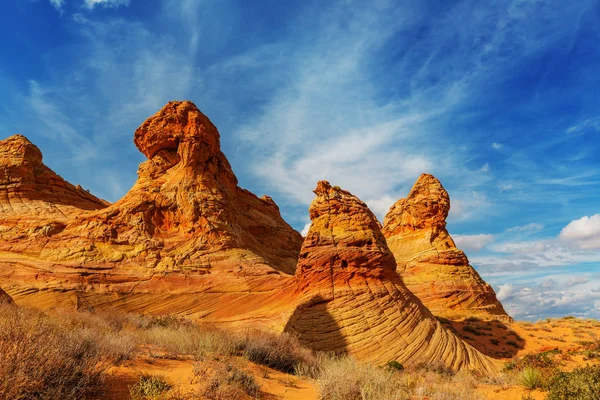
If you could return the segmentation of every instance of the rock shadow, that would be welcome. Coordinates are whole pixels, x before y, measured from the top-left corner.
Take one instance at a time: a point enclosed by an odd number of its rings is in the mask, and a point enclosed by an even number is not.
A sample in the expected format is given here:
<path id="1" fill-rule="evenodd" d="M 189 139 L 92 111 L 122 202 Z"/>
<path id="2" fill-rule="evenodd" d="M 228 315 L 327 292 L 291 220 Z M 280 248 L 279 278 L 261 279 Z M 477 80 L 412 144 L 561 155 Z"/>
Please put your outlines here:
<path id="1" fill-rule="evenodd" d="M 443 325 L 449 328 L 459 337 L 482 353 L 495 359 L 512 358 L 525 346 L 526 341 L 507 325 L 501 321 L 497 320 L 484 320 L 473 317 L 458 321 L 451 321 L 445 318 L 437 317 Z"/>
<path id="2" fill-rule="evenodd" d="M 320 295 L 315 295 L 308 300 L 298 305 L 285 326 L 284 331 L 297 336 L 300 342 L 305 346 L 316 351 L 322 351 L 333 352 L 339 354 L 346 354 L 348 351 L 347 347 L 348 343 L 342 332 L 340 325 L 337 323 L 327 308 L 329 300 L 325 299 Z"/>

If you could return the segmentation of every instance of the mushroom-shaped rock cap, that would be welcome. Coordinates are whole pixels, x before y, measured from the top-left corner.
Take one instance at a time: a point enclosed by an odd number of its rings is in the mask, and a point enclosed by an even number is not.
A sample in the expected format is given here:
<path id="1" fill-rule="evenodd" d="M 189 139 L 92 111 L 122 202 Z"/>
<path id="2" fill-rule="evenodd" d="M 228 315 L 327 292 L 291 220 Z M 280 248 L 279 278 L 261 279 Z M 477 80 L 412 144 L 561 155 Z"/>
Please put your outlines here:
<path id="1" fill-rule="evenodd" d="M 448 194 L 439 180 L 432 175 L 428 174 L 422 174 L 415 183 L 407 197 L 399 200 L 393 205 L 385 217 L 384 222 L 384 232 L 400 230 L 404 228 L 415 229 L 430 227 L 446 228 L 446 219 L 450 209 L 450 199 Z"/>
<path id="2" fill-rule="evenodd" d="M 29 139 L 22 135 L 17 134 L 7 138 L 7 139 L 0 141 L 0 159 L 2 164 L 9 164 L 13 165 L 22 164 L 40 165 L 42 162 L 42 154 L 38 147 L 33 144 Z"/>
<path id="3" fill-rule="evenodd" d="M 149 159 L 165 168 L 169 168 L 182 161 L 186 164 L 197 162 L 204 162 L 220 152 L 220 137 L 217 129 L 209 119 L 191 101 L 171 101 L 155 114 L 149 118 L 135 131 L 134 142 L 140 151 Z"/>

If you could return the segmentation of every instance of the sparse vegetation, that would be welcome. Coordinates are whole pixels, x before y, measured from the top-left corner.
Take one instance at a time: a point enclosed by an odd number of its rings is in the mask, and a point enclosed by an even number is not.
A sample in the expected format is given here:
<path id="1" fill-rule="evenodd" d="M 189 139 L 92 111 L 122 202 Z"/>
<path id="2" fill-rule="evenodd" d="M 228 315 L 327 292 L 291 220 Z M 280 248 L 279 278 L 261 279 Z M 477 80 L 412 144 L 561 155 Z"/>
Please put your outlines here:
<path id="1" fill-rule="evenodd" d="M 139 379 L 138 382 L 130 387 L 130 395 L 132 400 L 156 400 L 164 398 L 166 393 L 172 388 L 166 381 L 165 378 L 161 376 L 142 374 Z"/>
<path id="2" fill-rule="evenodd" d="M 535 390 L 541 386 L 541 375 L 539 370 L 535 368 L 529 367 L 525 367 L 519 375 L 519 383 L 525 387 L 530 390 Z"/>
<path id="3" fill-rule="evenodd" d="M 589 366 L 578 368 L 571 372 L 563 372 L 557 375 L 549 386 L 547 400 L 561 400 L 565 399 L 574 400 L 600 400 L 600 366 L 595 366 Z"/>
<path id="4" fill-rule="evenodd" d="M 78 399 L 88 397 L 99 392 L 103 381 L 103 374 L 108 366 L 121 361 L 129 357 L 136 343 L 133 337 L 121 333 L 106 320 L 82 313 L 77 315 L 62 313 L 50 317 L 40 312 L 19 307 L 4 305 L 0 305 L 0 399 Z"/>
<path id="5" fill-rule="evenodd" d="M 238 368 L 231 364 L 221 364 L 217 369 L 209 380 L 202 393 L 203 398 L 218 400 L 234 400 L 242 398 L 246 394 L 253 398 L 258 398 L 260 391 L 260 387 L 255 380 L 254 376 L 243 370 Z M 201 374 L 205 378 L 209 375 L 204 372 Z"/>
<path id="6" fill-rule="evenodd" d="M 215 400 L 257 398 L 262 396 L 261 381 L 274 373 L 273 369 L 314 382 L 322 399 L 358 399 L 423 398 L 443 400 L 461 399 L 480 399 L 476 389 L 481 383 L 505 387 L 521 385 L 528 389 L 547 391 L 550 400 L 565 399 L 596 399 L 594 390 L 600 383 L 600 367 L 579 368 L 572 372 L 561 372 L 561 364 L 570 357 L 582 357 L 596 363 L 599 358 L 600 346 L 595 337 L 578 343 L 581 347 L 566 354 L 556 350 L 515 358 L 506 364 L 504 372 L 491 376 L 481 376 L 466 372 L 457 373 L 438 363 L 403 365 L 393 360 L 380 367 L 360 363 L 349 356 L 315 353 L 303 347 L 295 337 L 287 334 L 277 335 L 255 330 L 232 331 L 207 325 L 197 325 L 184 318 L 173 316 L 151 316 L 99 311 L 46 313 L 10 306 L 1 306 L 0 315 L 0 398 L 20 399 L 89 398 L 101 396 L 107 369 L 113 365 L 122 363 L 142 352 L 150 357 L 193 363 L 193 372 L 190 383 L 196 392 L 183 394 L 167 378 L 156 375 L 141 375 L 138 381 L 129 387 L 132 400 L 206 398 Z M 517 345 L 518 335 L 510 333 L 515 340 L 484 339 L 494 346 Z M 475 335 L 490 331 L 474 325 L 464 325 L 461 331 Z M 287 375 L 291 385 L 298 379 Z M 263 367 L 250 367 L 250 361 Z"/>
<path id="7" fill-rule="evenodd" d="M 478 329 L 470 325 L 466 325 L 461 329 L 465 332 L 471 333 L 477 336 L 481 336 L 482 334 Z"/>

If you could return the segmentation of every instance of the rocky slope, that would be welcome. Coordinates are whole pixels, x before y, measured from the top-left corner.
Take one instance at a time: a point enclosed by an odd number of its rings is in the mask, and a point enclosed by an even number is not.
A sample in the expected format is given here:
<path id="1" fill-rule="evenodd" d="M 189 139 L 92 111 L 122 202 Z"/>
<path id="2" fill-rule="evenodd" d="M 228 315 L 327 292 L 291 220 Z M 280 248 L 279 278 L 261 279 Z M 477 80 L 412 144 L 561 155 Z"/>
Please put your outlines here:
<path id="1" fill-rule="evenodd" d="M 428 174 L 423 174 L 419 178 L 406 198 L 400 199 L 391 207 L 384 220 L 383 233 L 397 263 L 397 269 L 409 290 L 415 294 L 434 315 L 450 319 L 461 319 L 471 317 L 499 319 L 508 322 L 512 321 L 498 300 L 492 287 L 484 281 L 470 264 L 464 252 L 458 249 L 446 229 L 446 221 L 450 208 L 450 199 L 447 192 L 436 178 Z"/>
<path id="2" fill-rule="evenodd" d="M 364 203 L 348 192 L 321 180 L 315 189 L 316 196 L 309 209 L 312 224 L 302 247 L 296 272 L 297 305 L 284 330 L 297 334 L 302 342 L 317 350 L 348 352 L 363 360 L 381 364 L 396 360 L 405 365 L 423 362 L 440 361 L 452 369 L 466 368 L 487 371 L 496 368 L 490 360 L 446 330 L 405 286 L 396 271 L 396 263 L 374 216 Z"/>
<path id="3" fill-rule="evenodd" d="M 109 304 L 135 310 L 185 312 L 206 314 L 219 310 L 218 301 L 241 302 L 242 306 L 253 303 L 243 298 L 248 294 L 267 295 L 281 285 L 281 280 L 293 273 L 303 238 L 281 218 L 277 205 L 268 196 L 260 198 L 237 186 L 237 180 L 220 148 L 220 138 L 216 127 L 190 102 L 170 102 L 136 130 L 134 140 L 137 147 L 149 159 L 139 166 L 137 183 L 121 200 L 110 206 L 65 182 L 41 163 L 41 152 L 24 137 L 16 136 L 0 143 L 0 153 L 5 172 L 0 185 L 6 193 L 0 223 L 0 280 L 8 282 L 2 286 L 17 300 L 40 306 L 60 304 L 82 307 Z M 25 226 L 16 222 L 33 214 L 37 217 Z"/>
<path id="4" fill-rule="evenodd" d="M 13 301 L 11 297 L 5 292 L 0 288 L 0 304 L 4 304 L 8 303 L 9 304 L 13 304 Z"/>

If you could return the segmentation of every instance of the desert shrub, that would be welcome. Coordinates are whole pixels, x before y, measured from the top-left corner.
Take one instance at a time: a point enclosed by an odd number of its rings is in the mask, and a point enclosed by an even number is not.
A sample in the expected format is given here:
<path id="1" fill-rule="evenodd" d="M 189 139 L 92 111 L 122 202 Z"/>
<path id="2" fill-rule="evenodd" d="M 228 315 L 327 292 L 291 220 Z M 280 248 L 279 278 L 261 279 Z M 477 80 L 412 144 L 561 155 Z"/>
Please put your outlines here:
<path id="1" fill-rule="evenodd" d="M 409 389 L 402 378 L 402 374 L 398 374 L 391 371 L 360 363 L 351 358 L 342 356 L 330 356 L 321 360 L 322 364 L 321 372 L 316 381 L 320 398 L 330 400 L 380 400 L 408 398 Z"/>
<path id="2" fill-rule="evenodd" d="M 242 398 L 246 395 L 256 398 L 260 392 L 260 388 L 253 376 L 245 371 L 230 364 L 222 365 L 215 372 L 204 389 L 202 395 L 206 398 L 216 400 L 233 400 Z"/>
<path id="3" fill-rule="evenodd" d="M 499 343 L 499 340 L 495 339 L 490 339 L 490 343 L 494 345 L 499 345 L 500 341 Z"/>
<path id="4" fill-rule="evenodd" d="M 549 386 L 547 400 L 600 400 L 600 366 L 587 366 L 578 368 L 571 372 L 562 372 L 557 375 Z"/>
<path id="5" fill-rule="evenodd" d="M 481 336 L 482 334 L 478 329 L 470 325 L 466 325 L 461 329 L 465 332 L 471 333 L 478 336 Z"/>
<path id="6" fill-rule="evenodd" d="M 164 398 L 166 394 L 171 388 L 171 387 L 166 381 L 164 377 L 156 375 L 142 374 L 137 383 L 129 387 L 130 395 L 132 400 L 143 400 L 150 399 L 155 400 Z"/>
<path id="7" fill-rule="evenodd" d="M 393 361 L 389 361 L 386 365 L 387 368 L 391 370 L 400 371 L 404 370 L 404 366 L 400 363 L 398 361 L 392 360 Z"/>
<path id="8" fill-rule="evenodd" d="M 280 371 L 288 373 L 294 373 L 300 364 L 312 366 L 317 369 L 316 360 L 311 351 L 301 346 L 296 337 L 285 333 L 277 335 L 256 331 L 250 331 L 245 334 L 244 356 L 249 360 L 255 363 L 267 366 Z"/>
<path id="9" fill-rule="evenodd" d="M 506 344 L 514 347 L 518 347 L 518 343 L 517 345 L 516 341 L 510 340 L 506 342 Z"/>
<path id="10" fill-rule="evenodd" d="M 528 389 L 533 390 L 541 386 L 541 375 L 539 370 L 530 367 L 526 367 L 520 372 L 519 377 L 519 383 Z"/>
<path id="11" fill-rule="evenodd" d="M 436 374 L 450 377 L 455 375 L 455 372 L 450 368 L 440 361 L 438 362 L 419 363 L 413 366 L 409 369 L 414 373 L 432 372 Z"/>
<path id="12" fill-rule="evenodd" d="M 11 306 L 1 306 L 0 311 L 0 398 L 17 400 L 24 399 L 77 399 L 89 397 L 99 391 L 103 380 L 103 373 L 106 365 L 102 363 L 103 357 L 102 350 L 89 334 L 82 335 L 80 330 L 68 330 L 60 325 L 60 321 L 56 321 L 39 312 Z"/>

